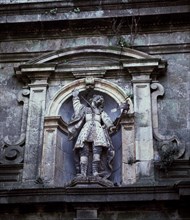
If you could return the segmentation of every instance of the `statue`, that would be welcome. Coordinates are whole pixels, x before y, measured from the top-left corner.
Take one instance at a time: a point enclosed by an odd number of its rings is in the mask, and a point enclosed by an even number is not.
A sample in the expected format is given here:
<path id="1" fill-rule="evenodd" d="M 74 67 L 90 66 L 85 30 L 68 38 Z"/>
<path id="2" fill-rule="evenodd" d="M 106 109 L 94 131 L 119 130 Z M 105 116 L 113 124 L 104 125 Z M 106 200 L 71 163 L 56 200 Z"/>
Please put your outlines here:
<path id="1" fill-rule="evenodd" d="M 76 139 L 74 150 L 76 158 L 76 168 L 77 176 L 83 176 L 81 177 L 92 176 L 97 177 L 108 178 L 111 174 L 112 167 L 111 162 L 113 159 L 115 151 L 110 137 L 111 134 L 117 130 L 110 118 L 107 114 L 103 109 L 104 105 L 104 100 L 103 96 L 99 95 L 93 95 L 92 99 L 88 102 L 86 99 L 87 106 L 81 103 L 79 97 L 79 90 L 73 90 L 73 105 L 74 113 L 68 125 L 69 136 L 69 140 Z M 89 160 L 91 153 L 91 165 Z M 90 169 L 91 173 L 87 170 Z"/>

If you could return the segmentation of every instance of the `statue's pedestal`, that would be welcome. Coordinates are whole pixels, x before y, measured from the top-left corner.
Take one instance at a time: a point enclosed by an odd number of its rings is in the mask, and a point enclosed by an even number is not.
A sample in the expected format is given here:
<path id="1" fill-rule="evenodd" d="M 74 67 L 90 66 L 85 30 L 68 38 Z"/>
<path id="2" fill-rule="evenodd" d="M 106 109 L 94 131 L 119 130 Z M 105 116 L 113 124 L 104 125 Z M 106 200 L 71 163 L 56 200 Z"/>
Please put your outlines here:
<path id="1" fill-rule="evenodd" d="M 74 187 L 82 187 L 86 188 L 93 187 L 112 187 L 114 186 L 112 182 L 106 179 L 99 177 L 90 176 L 86 177 L 82 176 L 78 176 L 74 178 L 69 185 L 69 186 Z"/>
<path id="2" fill-rule="evenodd" d="M 78 176 L 74 178 L 69 185 L 69 187 L 84 188 L 109 187 L 113 187 L 114 185 L 112 182 L 106 179 L 99 177 L 90 176 L 86 177 L 82 176 Z M 94 208 L 90 207 L 83 205 L 85 206 L 78 207 L 76 211 L 76 218 L 73 219 L 75 220 L 100 220 L 100 218 L 98 218 L 97 209 L 93 207 Z"/>

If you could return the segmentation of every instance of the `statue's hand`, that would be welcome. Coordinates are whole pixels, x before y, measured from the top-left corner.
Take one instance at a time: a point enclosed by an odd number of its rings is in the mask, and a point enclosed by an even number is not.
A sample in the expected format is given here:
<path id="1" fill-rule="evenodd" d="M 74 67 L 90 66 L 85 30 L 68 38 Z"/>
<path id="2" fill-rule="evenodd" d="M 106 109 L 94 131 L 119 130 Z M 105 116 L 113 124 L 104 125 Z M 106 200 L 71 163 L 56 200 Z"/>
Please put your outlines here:
<path id="1" fill-rule="evenodd" d="M 79 90 L 78 89 L 74 89 L 72 92 L 73 97 L 77 97 L 79 94 Z"/>
<path id="2" fill-rule="evenodd" d="M 117 129 L 116 130 L 116 126 L 111 126 L 109 129 L 109 133 L 111 134 L 115 133 Z"/>

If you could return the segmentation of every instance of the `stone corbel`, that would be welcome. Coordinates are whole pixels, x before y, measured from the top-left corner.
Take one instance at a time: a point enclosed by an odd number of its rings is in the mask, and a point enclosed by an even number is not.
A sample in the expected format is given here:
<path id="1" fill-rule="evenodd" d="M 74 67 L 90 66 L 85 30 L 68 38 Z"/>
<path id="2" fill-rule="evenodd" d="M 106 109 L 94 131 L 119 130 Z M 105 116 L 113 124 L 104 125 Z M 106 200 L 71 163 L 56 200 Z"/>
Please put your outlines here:
<path id="1" fill-rule="evenodd" d="M 185 147 L 175 135 L 163 135 L 159 133 L 158 117 L 157 100 L 158 96 L 163 96 L 164 94 L 164 89 L 162 85 L 158 83 L 151 83 L 151 88 L 153 91 L 151 95 L 152 97 L 152 115 L 153 127 L 153 131 L 154 137 L 156 141 L 156 149 L 154 158 L 156 162 L 162 162 L 162 167 L 168 166 L 172 163 L 174 159 L 178 159 L 179 158 L 183 155 L 185 151 Z"/>
<path id="2" fill-rule="evenodd" d="M 17 99 L 19 103 L 22 102 L 23 104 L 22 120 L 21 125 L 21 134 L 17 141 L 14 142 L 9 139 L 9 135 L 4 138 L 3 152 L 0 159 L 0 163 L 5 164 L 18 164 L 22 162 L 23 160 L 23 147 L 25 143 L 26 135 L 26 126 L 28 110 L 28 101 L 29 101 L 28 97 L 30 93 L 29 89 L 27 89 L 25 88 L 19 92 L 18 97 Z"/>

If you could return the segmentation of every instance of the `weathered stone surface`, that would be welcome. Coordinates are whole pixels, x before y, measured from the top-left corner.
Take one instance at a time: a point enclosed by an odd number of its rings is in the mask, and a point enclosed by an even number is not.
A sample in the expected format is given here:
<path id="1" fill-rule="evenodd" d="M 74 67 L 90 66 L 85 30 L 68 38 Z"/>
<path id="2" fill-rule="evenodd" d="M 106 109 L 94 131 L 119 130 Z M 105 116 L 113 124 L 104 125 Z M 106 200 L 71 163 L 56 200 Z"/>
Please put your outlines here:
<path id="1" fill-rule="evenodd" d="M 93 218 L 105 220 L 146 219 L 178 219 L 183 220 L 189 218 L 189 177 L 190 129 L 190 99 L 189 95 L 190 83 L 189 54 L 190 50 L 189 19 L 189 4 L 188 0 L 178 1 L 143 1 L 122 0 L 96 1 L 86 2 L 82 1 L 38 0 L 0 0 L 0 132 L 0 155 L 4 153 L 5 139 L 12 143 L 17 143 L 21 136 L 23 130 L 23 103 L 17 103 L 17 96 L 24 86 L 41 74 L 29 74 L 22 68 L 21 81 L 15 78 L 14 69 L 48 52 L 52 52 L 52 59 L 44 62 L 54 63 L 49 79 L 40 81 L 43 85 L 40 92 L 33 94 L 35 87 L 30 87 L 31 92 L 27 133 L 26 146 L 22 146 L 25 153 L 24 168 L 23 163 L 14 165 L 0 165 L 0 188 L 5 190 L 1 191 L 0 196 L 1 209 L 0 218 L 5 219 L 68 219 L 83 218 L 82 214 L 76 212 L 80 209 L 95 210 Z M 107 188 L 79 187 L 66 188 L 67 183 L 74 177 L 75 173 L 72 150 L 73 143 L 68 143 L 66 128 L 54 117 L 54 124 L 44 121 L 44 116 L 55 116 L 62 115 L 66 123 L 71 116 L 70 93 L 76 86 L 83 91 L 90 86 L 94 86 L 92 81 L 86 80 L 86 82 L 79 80 L 86 74 L 95 74 L 102 79 L 95 82 L 95 90 L 106 94 L 107 102 L 105 107 L 107 111 L 118 106 L 126 97 L 122 94 L 129 95 L 133 100 L 135 113 L 133 118 L 122 121 L 121 129 L 117 135 L 113 136 L 113 144 L 117 146 L 114 164 L 114 172 L 111 178 L 115 185 Z M 167 70 L 165 75 L 158 71 L 163 63 L 159 63 L 159 68 L 154 69 L 153 74 L 147 78 L 150 82 L 140 82 L 144 87 L 136 87 L 135 82 L 131 83 L 132 78 L 127 65 L 134 63 L 131 58 L 123 55 L 130 47 L 151 55 L 155 58 L 167 61 Z M 185 153 L 166 170 L 159 170 L 159 165 L 153 169 L 153 160 L 156 149 L 152 149 L 155 127 L 161 138 L 176 135 Z M 165 93 L 157 98 L 157 112 L 151 112 L 151 95 L 153 91 L 150 85 L 158 82 L 164 87 Z M 100 51 L 101 56 L 92 56 L 92 52 L 83 57 L 83 53 L 79 52 L 75 58 L 74 54 L 79 47 L 102 47 L 108 48 Z M 120 46 L 116 53 L 111 55 L 107 51 L 112 49 L 116 46 Z M 88 65 L 92 65 L 96 69 L 91 72 L 84 69 Z M 110 114 L 113 119 L 120 113 Z M 65 51 L 65 56 L 61 56 L 60 51 Z M 10 153 L 9 158 L 14 158 L 14 154 Z M 112 99 L 116 100 L 115 104 L 111 104 Z M 47 184 L 46 179 L 50 180 L 51 184 Z M 142 65 L 139 71 L 143 70 Z M 66 92 L 62 91 L 63 86 Z M 152 127 L 151 113 L 153 121 Z M 72 84 L 75 79 L 76 83 Z M 47 88 L 44 83 L 48 84 Z"/>

